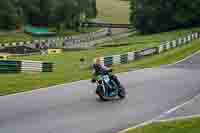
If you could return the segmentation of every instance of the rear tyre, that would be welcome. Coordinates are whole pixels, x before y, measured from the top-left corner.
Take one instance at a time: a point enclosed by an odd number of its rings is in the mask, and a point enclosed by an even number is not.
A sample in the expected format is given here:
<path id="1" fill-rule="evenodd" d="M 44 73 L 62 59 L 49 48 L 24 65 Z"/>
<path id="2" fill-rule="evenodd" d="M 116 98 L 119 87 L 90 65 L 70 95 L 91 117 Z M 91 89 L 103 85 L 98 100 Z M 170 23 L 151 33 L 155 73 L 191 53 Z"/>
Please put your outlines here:
<path id="1" fill-rule="evenodd" d="M 123 87 L 121 88 L 120 89 L 118 95 L 120 98 L 120 99 L 124 99 L 126 96 L 126 92 L 124 87 Z"/>

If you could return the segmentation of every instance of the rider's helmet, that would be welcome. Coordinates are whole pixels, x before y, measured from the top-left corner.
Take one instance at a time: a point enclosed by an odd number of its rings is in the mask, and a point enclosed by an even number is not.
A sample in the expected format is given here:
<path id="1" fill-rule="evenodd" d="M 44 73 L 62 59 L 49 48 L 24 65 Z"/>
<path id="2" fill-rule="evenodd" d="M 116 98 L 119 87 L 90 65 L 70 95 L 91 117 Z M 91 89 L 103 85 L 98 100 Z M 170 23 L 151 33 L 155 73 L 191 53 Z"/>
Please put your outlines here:
<path id="1" fill-rule="evenodd" d="M 96 73 L 97 75 L 101 74 L 103 70 L 102 69 L 102 63 L 100 58 L 97 58 L 95 61 L 94 65 L 93 63 L 94 73 Z"/>
<path id="2" fill-rule="evenodd" d="M 97 58 L 95 63 L 97 64 L 101 64 L 101 59 L 99 58 Z"/>

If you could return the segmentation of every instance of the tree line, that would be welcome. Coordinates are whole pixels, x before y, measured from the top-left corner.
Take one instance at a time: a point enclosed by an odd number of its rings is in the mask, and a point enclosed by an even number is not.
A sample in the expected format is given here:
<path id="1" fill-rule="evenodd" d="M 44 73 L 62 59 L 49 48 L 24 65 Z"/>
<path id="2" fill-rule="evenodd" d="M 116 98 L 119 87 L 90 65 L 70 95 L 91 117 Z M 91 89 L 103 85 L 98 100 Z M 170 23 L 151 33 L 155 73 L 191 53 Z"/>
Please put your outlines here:
<path id="1" fill-rule="evenodd" d="M 196 26 L 200 26 L 200 19 L 199 21 L 200 11 L 199 9 L 200 5 L 200 0 L 191 0 L 193 1 L 187 0 L 130 0 L 131 10 L 130 21 L 136 28 L 137 29 L 143 33 L 152 33 L 166 31 L 175 29 L 180 28 L 184 28 Z"/>
<path id="2" fill-rule="evenodd" d="M 0 28 L 3 29 L 13 29 L 17 27 L 18 26 L 27 24 L 39 26 L 57 26 L 62 25 L 66 27 L 67 28 L 71 28 L 73 29 L 78 27 L 80 22 L 92 18 L 96 17 L 97 13 L 96 4 L 96 0 L 1 0 L 0 3 Z"/>

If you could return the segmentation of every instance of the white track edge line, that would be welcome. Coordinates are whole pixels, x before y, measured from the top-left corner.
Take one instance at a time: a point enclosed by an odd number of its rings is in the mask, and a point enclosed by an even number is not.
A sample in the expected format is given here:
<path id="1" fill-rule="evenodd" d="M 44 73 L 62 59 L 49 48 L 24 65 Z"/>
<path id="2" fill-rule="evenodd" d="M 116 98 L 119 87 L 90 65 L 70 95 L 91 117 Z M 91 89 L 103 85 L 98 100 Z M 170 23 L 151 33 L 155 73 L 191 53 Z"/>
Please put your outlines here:
<path id="1" fill-rule="evenodd" d="M 192 102 L 197 98 L 200 97 L 200 94 L 195 96 L 194 97 L 187 101 L 181 104 L 176 106 L 173 108 L 169 109 L 169 110 L 162 113 L 160 113 L 162 114 L 150 120 L 144 122 L 135 126 L 128 128 L 118 132 L 119 133 L 125 133 L 131 130 L 135 130 L 134 129 L 142 127 L 153 123 L 160 119 L 166 115 L 171 113 L 179 109 L 180 108 L 181 108 L 186 105 L 191 103 Z"/>
<path id="2" fill-rule="evenodd" d="M 194 115 L 189 115 L 176 117 L 167 119 L 159 120 L 154 121 L 159 123 L 163 122 L 170 122 L 178 120 L 182 120 L 194 118 L 200 117 L 200 114 L 196 114 Z"/>
<path id="3" fill-rule="evenodd" d="M 164 66 L 162 67 L 172 66 L 185 61 L 196 55 L 200 53 L 200 50 L 186 57 L 185 58 L 178 61 L 177 62 L 165 65 L 163 65 L 160 67 Z"/>

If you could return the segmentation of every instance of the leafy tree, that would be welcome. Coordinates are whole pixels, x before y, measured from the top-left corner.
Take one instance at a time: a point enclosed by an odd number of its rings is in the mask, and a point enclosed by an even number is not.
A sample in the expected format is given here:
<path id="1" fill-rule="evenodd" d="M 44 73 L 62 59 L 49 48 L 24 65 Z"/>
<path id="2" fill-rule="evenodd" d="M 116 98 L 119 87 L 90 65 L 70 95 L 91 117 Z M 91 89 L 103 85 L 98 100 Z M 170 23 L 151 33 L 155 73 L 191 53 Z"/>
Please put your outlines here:
<path id="1" fill-rule="evenodd" d="M 1 0 L 0 3 L 0 28 L 5 29 L 12 29 L 16 27 L 16 21 L 17 15 L 16 8 L 14 6 L 13 2 L 10 0 Z"/>
<path id="2" fill-rule="evenodd" d="M 51 26 L 62 25 L 67 28 L 76 29 L 78 29 L 80 21 L 84 21 L 89 18 L 93 18 L 96 17 L 97 12 L 96 7 L 96 0 L 1 0 L 0 3 L 0 28 L 4 28 L 13 27 L 17 24 L 23 24 L 21 23 L 42 26 Z"/>
<path id="3" fill-rule="evenodd" d="M 200 25 L 200 21 L 198 19 L 200 12 L 197 7 L 200 7 L 200 1 L 198 0 L 189 1 L 187 0 L 169 0 L 171 1 L 165 0 L 131 0 L 131 11 L 130 20 L 133 25 L 135 25 L 136 28 L 143 33 L 150 33 L 166 31 L 173 29 L 185 27 L 197 26 Z"/>

